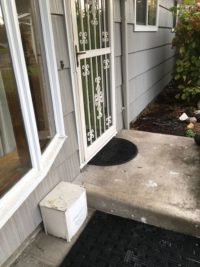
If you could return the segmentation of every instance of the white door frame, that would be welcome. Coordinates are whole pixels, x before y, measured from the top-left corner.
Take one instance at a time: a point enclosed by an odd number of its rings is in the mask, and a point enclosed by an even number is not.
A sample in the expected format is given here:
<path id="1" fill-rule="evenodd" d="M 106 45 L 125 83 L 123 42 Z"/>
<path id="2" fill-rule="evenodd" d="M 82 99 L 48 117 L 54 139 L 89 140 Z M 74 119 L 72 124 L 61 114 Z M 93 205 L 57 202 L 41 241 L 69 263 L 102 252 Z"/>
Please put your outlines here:
<path id="1" fill-rule="evenodd" d="M 82 93 L 79 86 L 81 77 L 78 73 L 77 61 L 75 47 L 77 43 L 76 37 L 73 35 L 77 36 L 76 32 L 74 35 L 74 29 L 73 25 L 76 25 L 74 21 L 72 21 L 77 19 L 73 16 L 74 12 L 71 12 L 71 17 L 67 10 L 72 11 L 73 7 L 72 1 L 64 0 L 66 25 L 67 30 L 69 51 L 71 70 L 72 83 L 74 100 L 75 108 L 76 121 L 78 136 L 79 148 L 80 162 L 81 168 L 84 167 L 91 158 L 108 142 L 110 141 L 112 137 L 116 135 L 117 132 L 116 127 L 116 112 L 115 89 L 115 76 L 114 53 L 114 30 L 113 7 L 113 0 L 105 0 L 109 2 L 109 25 L 110 45 L 109 50 L 111 61 L 110 67 L 111 85 L 111 99 L 112 103 L 111 107 L 112 121 L 112 126 L 98 139 L 93 143 L 92 147 L 88 147 L 84 138 L 86 132 L 85 129 L 85 119 L 83 110 L 83 101 Z M 88 57 L 92 55 L 93 51 L 91 50 L 86 53 Z M 79 55 L 79 62 L 83 56 Z M 87 150 L 87 156 L 86 153 L 86 148 Z"/>

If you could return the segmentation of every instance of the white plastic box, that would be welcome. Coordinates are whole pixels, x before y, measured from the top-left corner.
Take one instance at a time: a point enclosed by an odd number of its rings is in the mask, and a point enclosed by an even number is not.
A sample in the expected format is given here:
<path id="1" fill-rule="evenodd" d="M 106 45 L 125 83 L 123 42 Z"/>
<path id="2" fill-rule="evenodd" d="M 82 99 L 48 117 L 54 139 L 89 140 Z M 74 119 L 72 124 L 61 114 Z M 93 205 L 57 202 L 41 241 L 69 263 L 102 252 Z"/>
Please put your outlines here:
<path id="1" fill-rule="evenodd" d="M 73 184 L 66 182 L 60 182 L 40 203 L 40 207 L 42 215 L 45 230 L 46 234 L 51 234 L 57 237 L 65 239 L 69 242 L 73 236 L 74 236 L 79 229 L 83 223 L 87 216 L 87 211 L 86 190 L 82 187 L 78 185 Z"/>

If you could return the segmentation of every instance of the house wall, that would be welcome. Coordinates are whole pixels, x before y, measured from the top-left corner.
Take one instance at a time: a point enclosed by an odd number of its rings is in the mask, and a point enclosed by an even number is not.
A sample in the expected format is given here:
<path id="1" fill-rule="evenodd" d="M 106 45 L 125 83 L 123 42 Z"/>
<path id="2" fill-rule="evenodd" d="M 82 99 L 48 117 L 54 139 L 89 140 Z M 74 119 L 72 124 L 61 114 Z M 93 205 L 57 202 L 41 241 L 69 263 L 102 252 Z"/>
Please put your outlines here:
<path id="1" fill-rule="evenodd" d="M 61 0 L 50 0 L 53 27 L 56 51 L 58 72 L 61 90 L 61 95 L 62 99 L 64 120 L 67 139 L 49 172 L 45 178 L 7 222 L 0 230 L 0 267 L 9 258 L 24 241 L 37 227 L 41 222 L 42 220 L 38 204 L 44 197 L 55 185 L 61 181 L 73 181 L 79 174 L 80 170 L 77 135 L 75 120 L 74 104 L 73 100 L 71 79 L 70 70 L 69 56 L 67 44 L 67 38 L 64 23 L 64 12 Z M 60 60 L 63 60 L 64 64 L 64 69 L 60 69 Z"/>
<path id="2" fill-rule="evenodd" d="M 128 51 L 128 63 L 129 97 L 130 121 L 135 120 L 140 113 L 170 81 L 174 63 L 174 56 L 175 52 L 171 47 L 171 43 L 174 36 L 170 29 L 173 27 L 173 17 L 171 12 L 167 9 L 174 5 L 174 0 L 160 0 L 159 13 L 159 27 L 157 32 L 134 32 L 134 27 L 133 22 L 134 16 L 132 12 L 132 0 L 128 0 Z"/>
<path id="3" fill-rule="evenodd" d="M 60 83 L 64 120 L 67 137 L 66 141 L 49 172 L 45 178 L 25 201 L 4 226 L 0 230 L 0 266 L 6 261 L 23 242 L 37 227 L 42 221 L 38 204 L 43 197 L 61 180 L 68 181 L 72 181 L 79 175 L 80 170 L 77 133 L 75 119 L 75 107 L 74 107 L 70 65 L 69 58 L 69 53 L 67 45 L 67 36 L 65 26 L 63 0 L 50 0 L 52 24 L 54 35 L 58 74 Z M 160 91 L 171 78 L 170 73 L 172 69 L 174 52 L 171 48 L 171 42 L 173 35 L 168 27 L 172 27 L 172 15 L 165 9 L 160 7 L 159 31 L 142 33 L 133 31 L 133 11 L 131 8 L 132 2 L 130 0 L 129 5 L 128 43 L 129 53 L 129 79 L 131 120 L 135 118 L 142 110 Z M 117 117 L 117 130 L 123 128 L 122 109 L 123 104 L 122 83 L 122 70 L 121 25 L 120 0 L 113 0 L 114 4 L 114 12 L 115 60 L 115 74 Z M 174 2 L 171 0 L 162 0 L 161 3 L 165 6 L 170 6 Z M 62 60 L 64 64 L 64 68 L 62 70 L 60 62 Z M 67 12 L 70 17 L 70 11 L 68 7 Z"/>

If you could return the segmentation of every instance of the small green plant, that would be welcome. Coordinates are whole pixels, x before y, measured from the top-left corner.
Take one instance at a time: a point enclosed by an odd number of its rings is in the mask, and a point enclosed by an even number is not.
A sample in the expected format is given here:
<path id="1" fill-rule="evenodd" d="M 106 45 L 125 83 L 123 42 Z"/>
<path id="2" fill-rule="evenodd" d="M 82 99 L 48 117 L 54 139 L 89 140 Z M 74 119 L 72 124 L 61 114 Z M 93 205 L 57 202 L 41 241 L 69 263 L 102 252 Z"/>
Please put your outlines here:
<path id="1" fill-rule="evenodd" d="M 179 99 L 185 100 L 189 101 L 194 98 L 200 94 L 200 86 L 196 86 L 186 87 L 183 85 L 179 85 L 178 88 L 181 89 L 181 92 L 176 95 L 176 98 Z"/>
<path id="2" fill-rule="evenodd" d="M 182 2 L 186 5 L 190 5 L 195 4 L 195 0 L 185 0 Z"/>
<path id="3" fill-rule="evenodd" d="M 175 28 L 175 36 L 173 40 L 173 45 L 177 50 L 177 56 L 174 75 L 174 79 L 179 83 L 178 88 L 180 89 L 180 93 L 175 97 L 185 100 L 190 101 L 190 100 L 200 96 L 200 3 L 194 5 L 187 5 L 195 1 L 185 1 L 186 5 L 182 4 L 180 7 L 172 9 L 173 12 L 178 12 L 178 22 Z"/>
<path id="4" fill-rule="evenodd" d="M 191 129 L 187 129 L 185 135 L 187 137 L 194 138 L 195 136 L 195 132 Z"/>

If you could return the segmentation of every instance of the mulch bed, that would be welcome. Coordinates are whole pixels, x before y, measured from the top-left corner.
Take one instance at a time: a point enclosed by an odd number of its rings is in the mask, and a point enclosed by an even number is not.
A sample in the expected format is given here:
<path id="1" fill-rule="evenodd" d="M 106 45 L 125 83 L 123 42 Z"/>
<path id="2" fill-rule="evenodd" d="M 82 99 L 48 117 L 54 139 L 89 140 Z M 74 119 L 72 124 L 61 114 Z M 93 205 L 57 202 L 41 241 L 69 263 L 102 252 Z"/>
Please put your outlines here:
<path id="1" fill-rule="evenodd" d="M 151 132 L 167 134 L 181 136 L 185 136 L 186 131 L 187 123 L 179 121 L 179 116 L 185 112 L 189 116 L 193 116 L 193 112 L 197 109 L 196 107 L 196 103 L 187 103 L 176 99 L 175 96 L 178 91 L 172 87 L 174 86 L 170 85 L 164 89 L 162 93 L 158 96 L 154 102 L 153 102 L 146 108 L 135 122 L 131 124 L 131 128 L 138 130 Z M 200 132 L 200 123 L 196 123 L 194 131 Z"/>

